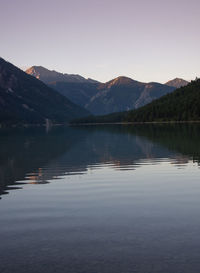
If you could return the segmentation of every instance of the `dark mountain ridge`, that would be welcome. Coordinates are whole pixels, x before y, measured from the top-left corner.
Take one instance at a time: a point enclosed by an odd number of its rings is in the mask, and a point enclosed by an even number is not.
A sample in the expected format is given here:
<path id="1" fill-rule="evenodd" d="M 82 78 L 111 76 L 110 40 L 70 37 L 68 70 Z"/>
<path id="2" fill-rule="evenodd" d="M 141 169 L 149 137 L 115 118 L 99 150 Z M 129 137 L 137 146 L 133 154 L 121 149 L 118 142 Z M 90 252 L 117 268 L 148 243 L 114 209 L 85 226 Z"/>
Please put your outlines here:
<path id="1" fill-rule="evenodd" d="M 67 122 L 74 118 L 82 117 L 90 114 L 86 110 L 76 105 L 63 96 L 40 81 L 24 72 L 10 63 L 1 58 L 0 59 L 0 123 L 12 124 L 21 123 L 41 124 L 46 122 L 46 120 L 50 120 L 53 122 Z"/>

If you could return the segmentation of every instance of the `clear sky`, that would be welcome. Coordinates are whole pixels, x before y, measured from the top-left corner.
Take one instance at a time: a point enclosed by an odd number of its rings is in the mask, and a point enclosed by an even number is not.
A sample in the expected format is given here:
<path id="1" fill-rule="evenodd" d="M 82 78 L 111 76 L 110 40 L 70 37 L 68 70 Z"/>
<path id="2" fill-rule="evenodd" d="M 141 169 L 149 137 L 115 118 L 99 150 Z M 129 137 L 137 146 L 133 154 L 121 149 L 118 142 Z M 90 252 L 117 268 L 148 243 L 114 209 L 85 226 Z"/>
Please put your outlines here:
<path id="1" fill-rule="evenodd" d="M 93 78 L 104 82 L 121 75 L 128 76 L 134 79 L 145 82 L 152 81 L 164 82 L 175 77 L 181 77 L 190 80 L 200 76 L 200 0 L 0 0 L 0 56 L 20 67 L 26 66 L 39 65 L 62 72 L 79 74 L 83 76 Z"/>

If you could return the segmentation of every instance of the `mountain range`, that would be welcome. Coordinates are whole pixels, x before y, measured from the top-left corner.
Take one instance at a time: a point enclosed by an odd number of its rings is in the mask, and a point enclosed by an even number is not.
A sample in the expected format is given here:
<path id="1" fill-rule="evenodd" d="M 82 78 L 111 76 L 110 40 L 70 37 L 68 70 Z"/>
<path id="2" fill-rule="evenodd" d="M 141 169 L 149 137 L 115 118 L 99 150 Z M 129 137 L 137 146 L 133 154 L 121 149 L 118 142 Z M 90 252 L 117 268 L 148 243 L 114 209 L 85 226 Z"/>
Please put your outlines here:
<path id="1" fill-rule="evenodd" d="M 0 123 L 13 124 L 24 123 L 41 124 L 49 120 L 56 123 L 62 122 L 62 123 L 70 121 L 72 119 L 89 115 L 89 112 L 81 107 L 73 103 L 53 89 L 49 87 L 39 80 L 29 75 L 13 65 L 0 58 Z"/>
<path id="2" fill-rule="evenodd" d="M 41 66 L 34 66 L 26 70 L 27 73 L 39 79 L 50 86 L 73 102 L 83 107 L 95 115 L 102 115 L 117 112 L 125 111 L 138 108 L 145 105 L 154 100 L 159 98 L 164 95 L 172 92 L 180 85 L 184 85 L 189 83 L 181 79 L 175 79 L 164 84 L 162 84 L 155 82 L 145 83 L 137 81 L 127 77 L 121 76 L 105 83 L 101 83 L 97 81 L 85 78 L 79 75 L 63 74 L 55 71 L 51 71 Z"/>
<path id="3" fill-rule="evenodd" d="M 141 111 L 146 111 L 153 100 L 153 106 L 162 96 L 161 100 L 172 93 L 173 101 L 176 101 L 175 109 L 178 104 L 175 94 L 177 94 L 175 90 L 177 86 L 186 86 L 181 88 L 189 88 L 190 84 L 186 81 L 177 78 L 164 84 L 155 82 L 145 83 L 137 81 L 127 77 L 121 76 L 105 83 L 101 83 L 91 79 L 86 79 L 80 75 L 68 74 L 63 74 L 55 71 L 51 71 L 41 66 L 34 66 L 26 70 L 26 73 L 0 57 L 0 124 L 22 124 L 43 124 L 49 121 L 53 123 L 64 123 L 69 122 L 74 119 L 83 118 L 93 115 L 103 115 L 110 114 L 108 120 L 113 116 L 117 120 L 132 120 L 132 113 L 141 113 Z M 170 114 L 166 106 L 162 106 L 166 113 Z M 145 119 L 151 120 L 152 114 Z M 193 95 L 194 105 L 197 104 Z M 173 103 L 167 105 L 170 108 Z M 198 116 L 196 111 L 194 117 Z"/>
<path id="4" fill-rule="evenodd" d="M 100 84 L 97 86 L 99 92 L 91 98 L 90 102 L 84 107 L 92 113 L 96 115 L 109 114 L 109 113 L 127 111 L 127 110 L 136 109 L 168 93 L 172 92 L 176 88 L 165 85 L 153 82 L 149 83 L 144 83 L 136 81 L 130 78 L 124 77 L 119 77 L 106 83 Z"/>
<path id="5" fill-rule="evenodd" d="M 138 109 L 129 111 L 102 116 L 93 116 L 73 122 L 76 123 L 105 123 L 128 122 L 155 122 L 178 121 L 200 121 L 200 79 L 195 79 L 197 80 L 193 81 L 186 86 L 177 89 L 173 92 L 162 97 Z"/>

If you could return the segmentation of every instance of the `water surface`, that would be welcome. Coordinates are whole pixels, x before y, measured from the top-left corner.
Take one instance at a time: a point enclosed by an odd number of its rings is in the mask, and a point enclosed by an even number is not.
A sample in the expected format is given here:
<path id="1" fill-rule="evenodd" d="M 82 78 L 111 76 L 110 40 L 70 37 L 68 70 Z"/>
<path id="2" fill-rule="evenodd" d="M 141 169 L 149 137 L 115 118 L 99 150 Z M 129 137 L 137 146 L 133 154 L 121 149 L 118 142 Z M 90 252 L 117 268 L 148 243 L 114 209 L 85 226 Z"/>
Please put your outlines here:
<path id="1" fill-rule="evenodd" d="M 0 130 L 0 273 L 9 273 L 63 272 L 72 273 L 127 273 L 132 272 L 143 273 L 179 273 L 200 273 L 200 232 L 200 195 L 199 166 L 200 146 L 199 142 L 200 128 L 198 124 L 180 125 L 99 126 L 70 128 L 54 128 L 48 132 L 43 129 Z"/>

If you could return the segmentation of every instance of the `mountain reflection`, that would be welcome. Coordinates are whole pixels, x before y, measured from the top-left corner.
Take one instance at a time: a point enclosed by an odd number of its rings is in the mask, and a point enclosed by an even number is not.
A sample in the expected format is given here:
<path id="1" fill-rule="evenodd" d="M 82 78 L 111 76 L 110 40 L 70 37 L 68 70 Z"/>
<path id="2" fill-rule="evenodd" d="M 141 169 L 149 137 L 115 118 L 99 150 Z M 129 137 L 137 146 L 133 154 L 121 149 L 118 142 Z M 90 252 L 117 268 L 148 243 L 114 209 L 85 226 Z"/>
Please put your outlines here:
<path id="1" fill-rule="evenodd" d="M 66 175 L 80 174 L 84 174 L 89 168 L 93 169 L 105 165 L 121 170 L 134 169 L 146 164 L 158 164 L 164 160 L 169 161 L 177 167 L 184 167 L 190 160 L 199 163 L 200 148 L 199 139 L 200 128 L 199 124 L 161 124 L 122 126 L 115 125 L 56 128 L 46 132 L 43 128 L 0 130 L 0 194 L 4 194 L 13 189 L 20 189 L 24 183 L 41 184 L 49 183 L 50 180 L 57 179 Z"/>

